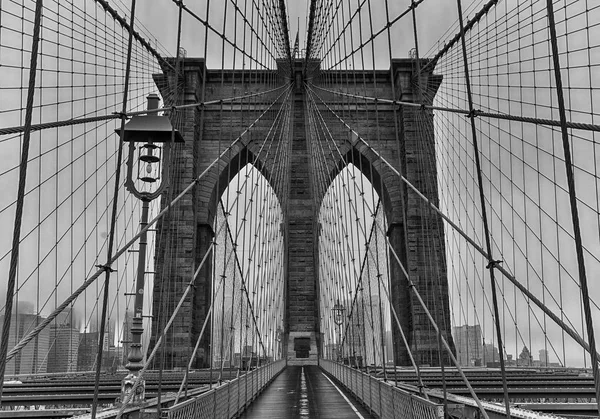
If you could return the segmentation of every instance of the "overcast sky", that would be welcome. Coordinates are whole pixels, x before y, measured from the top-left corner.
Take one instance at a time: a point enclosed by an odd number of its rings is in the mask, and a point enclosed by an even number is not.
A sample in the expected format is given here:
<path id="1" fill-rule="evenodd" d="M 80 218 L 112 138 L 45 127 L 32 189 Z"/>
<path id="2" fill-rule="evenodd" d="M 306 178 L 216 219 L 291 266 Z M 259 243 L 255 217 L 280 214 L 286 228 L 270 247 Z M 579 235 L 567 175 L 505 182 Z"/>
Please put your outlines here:
<path id="1" fill-rule="evenodd" d="M 433 49 L 457 19 L 456 3 L 448 0 L 427 0 L 423 6 L 417 8 L 418 32 L 420 48 L 424 53 Z M 172 55 L 176 51 L 177 33 L 178 10 L 171 0 L 156 0 L 150 8 L 141 3 L 138 7 L 137 16 L 153 35 Z M 301 49 L 305 46 L 308 21 L 308 8 L 310 1 L 286 1 L 289 24 L 290 42 L 293 43 L 297 32 Z M 182 24 L 182 46 L 190 57 L 199 57 L 203 55 L 204 27 L 191 17 L 184 13 Z M 414 40 L 411 14 L 409 14 L 393 26 L 392 33 L 393 56 L 399 58 L 408 56 L 408 51 L 414 47 Z M 385 25 L 385 0 L 370 0 L 373 13 L 373 26 L 375 32 Z M 218 29 L 222 29 L 224 2 L 212 1 L 208 21 Z M 388 0 L 390 20 L 407 10 L 410 0 Z M 214 63 L 213 68 L 220 68 L 221 42 L 212 42 L 209 46 L 209 63 Z M 202 18 L 206 18 L 205 2 L 196 2 L 186 5 Z M 350 5 L 354 10 L 359 1 L 351 0 Z M 245 1 L 237 0 L 238 7 L 243 8 Z M 476 0 L 471 8 L 476 9 L 481 0 Z M 348 14 L 348 2 L 344 1 L 346 18 Z M 366 22 L 367 16 L 367 2 L 363 9 Z M 232 7 L 230 3 L 228 13 L 231 17 Z M 463 7 L 469 11 L 468 1 Z M 368 39 L 366 30 L 363 39 Z M 358 35 L 355 30 L 354 36 L 358 39 Z"/>
<path id="2" fill-rule="evenodd" d="M 558 131 L 529 124 L 511 124 L 479 119 L 477 125 L 482 144 L 485 191 L 495 210 L 490 214 L 495 251 L 508 268 L 552 308 L 571 319 L 574 328 L 584 335 L 569 213 Z M 103 137 L 114 139 L 113 126 L 102 125 L 102 129 L 87 132 L 83 126 L 34 134 L 31 154 L 37 159 L 30 166 L 28 185 L 34 192 L 28 198 L 23 230 L 32 233 L 23 241 L 20 274 L 33 277 L 38 286 L 22 289 L 28 297 L 36 291 L 40 305 L 47 299 L 60 301 L 92 270 L 96 256 L 102 261 L 108 227 L 107 206 L 111 188 L 104 188 L 96 199 L 96 186 L 108 184 L 116 166 L 110 161 L 114 148 L 104 147 Z M 534 3 L 503 0 L 486 21 L 489 31 L 478 28 L 470 42 L 476 105 L 494 111 L 557 119 L 546 31 L 536 29 L 546 24 L 540 2 Z M 41 66 L 45 69 L 36 98 L 37 109 L 34 122 L 108 113 L 118 110 L 121 96 L 120 85 L 100 72 L 123 68 L 123 32 L 111 39 L 112 22 L 105 33 L 90 24 L 85 36 L 73 36 L 66 10 L 60 19 L 50 19 L 57 4 L 47 4 Z M 443 210 L 483 245 L 477 204 L 468 121 L 462 116 L 436 113 L 436 135 Z M 489 304 L 484 295 L 490 288 L 484 261 L 448 233 L 449 271 L 455 325 L 485 323 L 486 342 L 493 340 Z M 573 51 L 579 45 L 588 56 L 563 56 L 563 64 L 572 66 L 565 73 L 565 83 L 571 87 L 567 99 L 570 119 L 591 123 L 600 106 L 596 90 L 599 58 L 597 44 L 600 34 L 559 19 L 559 33 L 574 33 L 568 44 Z M 594 135 L 574 130 L 573 141 L 580 206 L 592 296 L 598 296 L 600 285 L 595 276 L 600 270 L 598 204 L 600 195 L 596 171 L 600 154 Z M 563 347 L 550 352 L 552 361 L 561 358 L 582 365 L 581 351 L 568 340 L 564 346 L 561 332 L 548 321 L 506 282 L 502 282 L 503 315 L 509 350 L 515 356 L 526 343 L 535 355 L 542 344 L 546 333 Z M 2 20 L 2 63 L 0 82 L 4 92 L 0 126 L 21 125 L 24 89 L 19 88 L 28 77 L 21 63 L 26 61 L 31 38 L 17 35 L 22 28 L 18 19 Z M 178 6 L 170 0 L 138 1 L 137 24 L 142 33 L 164 56 L 175 56 Z M 419 47 L 422 57 L 432 56 L 456 30 L 456 2 L 449 0 L 426 0 L 417 9 Z M 14 199 L 20 142 L 18 136 L 2 138 L 0 187 L 3 191 L 0 221 L 3 227 L 12 226 L 14 214 L 8 205 Z M 436 99 L 441 106 L 465 108 L 464 77 L 460 70 L 460 55 L 452 54 L 435 69 L 445 79 Z M 204 55 L 204 26 L 184 12 L 181 43 L 190 58 Z M 391 28 L 393 58 L 407 57 L 414 44 L 412 19 L 410 13 Z M 298 31 L 301 49 L 306 41 L 308 1 L 287 1 L 291 43 Z M 143 64 L 135 75 L 137 91 L 131 109 L 145 107 L 145 94 L 156 91 L 151 74 L 159 71 L 157 64 Z M 230 46 L 222 50 L 222 40 L 213 34 L 209 37 L 207 60 L 209 68 L 221 69 L 221 56 L 226 56 L 225 67 L 242 66 L 239 52 L 235 64 Z M 121 208 L 120 231 L 135 232 L 139 206 L 130 198 Z M 375 43 L 375 66 L 389 68 L 387 36 L 381 35 Z M 208 22 L 220 31 L 223 24 L 224 1 L 212 0 Z M 385 25 L 385 0 L 371 0 L 374 32 Z M 388 0 L 391 19 L 408 9 L 410 0 Z M 57 278 L 48 281 L 48 272 L 58 272 L 64 283 L 59 296 L 48 296 Z M 464 1 L 465 19 L 472 17 L 484 1 Z M 226 35 L 240 45 L 244 32 L 235 33 L 232 20 L 225 24 Z M 132 274 L 131 253 L 120 260 L 119 275 Z M 188 7 L 204 19 L 206 2 L 189 2 Z M 577 9 L 585 2 L 570 2 L 568 16 L 585 15 Z M 368 29 L 352 31 L 355 41 L 368 39 Z M 100 287 L 94 287 L 86 304 L 93 306 Z M 2 8 L 18 13 L 31 13 L 9 3 Z M 3 254 L 11 245 L 7 233 L 1 243 Z M 525 323 L 519 332 L 510 325 L 516 319 Z M 126 0 L 116 0 L 110 3 L 124 11 Z M 365 48 L 366 68 L 370 67 L 370 48 Z M 359 0 L 344 0 L 344 5 L 355 8 Z M 56 35 L 53 24 L 61 22 L 61 36 Z M 0 263 L 3 273 L 8 271 L 6 256 Z M 526 4 L 518 14 L 512 13 L 517 4 Z M 86 250 L 78 254 L 78 246 L 85 241 Z M 508 11 L 512 16 L 508 24 L 502 20 Z M 103 14 L 96 11 L 98 22 L 104 22 Z M 35 268 L 46 252 L 51 255 Z M 599 310 L 594 308 L 596 320 L 600 325 Z M 251 1 L 237 0 L 239 8 Z M 85 217 L 74 220 L 85 207 Z M 505 27 L 518 28 L 506 35 Z M 78 189 L 85 178 L 89 185 Z M 526 20 L 536 14 L 536 23 Z M 78 71 L 94 77 L 85 79 Z M 94 169 L 109 160 L 101 170 Z M 83 59 L 85 68 L 77 67 Z M 556 14 L 563 18 L 562 8 Z"/>

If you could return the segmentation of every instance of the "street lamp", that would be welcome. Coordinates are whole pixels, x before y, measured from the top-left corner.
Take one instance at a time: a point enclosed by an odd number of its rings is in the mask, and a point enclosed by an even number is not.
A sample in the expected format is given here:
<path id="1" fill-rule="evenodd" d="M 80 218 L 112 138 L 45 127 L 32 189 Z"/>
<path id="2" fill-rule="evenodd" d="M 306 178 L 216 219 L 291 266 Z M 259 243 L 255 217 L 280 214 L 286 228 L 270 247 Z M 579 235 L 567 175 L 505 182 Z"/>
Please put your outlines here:
<path id="1" fill-rule="evenodd" d="M 340 357 L 341 353 L 342 346 L 341 337 L 341 326 L 344 320 L 344 313 L 345 309 L 343 305 L 339 303 L 339 298 L 336 303 L 332 309 L 333 315 L 333 319 L 334 323 L 338 326 L 338 352 L 337 356 Z"/>
<path id="2" fill-rule="evenodd" d="M 125 183 L 126 189 L 142 201 L 142 212 L 140 224 L 140 228 L 144 229 L 148 223 L 149 203 L 160 195 L 169 182 L 169 170 L 163 167 L 163 162 L 169 162 L 173 142 L 184 142 L 183 138 L 179 132 L 173 128 L 167 116 L 151 113 L 147 115 L 134 116 L 125 126 L 122 141 L 129 143 L 129 147 L 127 163 L 127 177 Z M 123 379 L 121 391 L 121 400 L 123 401 L 130 397 L 130 402 L 134 404 L 145 401 L 145 381 L 141 379 L 134 394 L 130 396 L 134 385 L 143 366 L 142 362 L 143 358 L 141 338 L 143 331 L 143 298 L 145 283 L 145 263 L 146 255 L 147 235 L 144 231 L 140 237 L 138 253 L 138 262 L 134 306 L 134 313 L 130 332 L 132 336 L 126 367 L 130 373 Z M 158 109 L 159 97 L 155 94 L 150 94 L 147 98 L 149 111 Z M 120 133 L 118 128 L 115 132 Z"/>
<path id="3" fill-rule="evenodd" d="M 123 141 L 129 143 L 127 166 L 127 177 L 124 186 L 139 199 L 149 201 L 153 200 L 161 194 L 164 188 L 169 182 L 169 170 L 162 170 L 163 162 L 170 162 L 172 142 L 183 143 L 184 139 L 178 131 L 173 129 L 168 117 L 152 113 L 147 115 L 135 116 L 125 125 Z M 148 103 L 148 110 L 158 109 L 159 97 L 155 94 L 151 94 L 147 97 Z M 154 186 L 153 192 L 138 190 L 138 180 L 147 187 Z M 133 173 L 135 167 L 137 174 L 135 180 Z M 135 157 L 137 147 L 137 162 Z M 115 130 L 118 134 L 120 129 Z"/>
<path id="4" fill-rule="evenodd" d="M 281 327 L 279 325 L 276 330 L 276 340 L 278 343 L 278 351 L 277 353 L 278 357 L 282 357 L 282 353 L 281 343 L 283 335 L 283 331 Z"/>

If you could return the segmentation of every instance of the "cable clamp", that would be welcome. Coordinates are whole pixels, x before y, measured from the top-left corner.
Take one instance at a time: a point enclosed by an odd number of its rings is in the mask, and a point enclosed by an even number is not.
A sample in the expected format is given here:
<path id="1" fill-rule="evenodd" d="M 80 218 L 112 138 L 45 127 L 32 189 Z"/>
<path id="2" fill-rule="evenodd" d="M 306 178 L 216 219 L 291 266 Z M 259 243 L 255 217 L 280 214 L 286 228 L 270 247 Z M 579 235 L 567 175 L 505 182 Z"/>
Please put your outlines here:
<path id="1" fill-rule="evenodd" d="M 129 115 L 128 117 L 127 113 L 121 112 L 114 111 L 116 112 L 112 112 L 112 115 L 116 115 L 115 116 L 122 119 L 123 118 L 128 119 Z"/>
<path id="2" fill-rule="evenodd" d="M 486 265 L 486 269 L 491 269 L 504 262 L 501 260 L 490 260 L 488 264 Z"/>
<path id="3" fill-rule="evenodd" d="M 114 270 L 110 265 L 94 265 L 98 268 L 102 269 L 103 271 L 111 273 L 116 272 L 115 268 Z"/>
<path id="4" fill-rule="evenodd" d="M 467 115 L 470 119 L 471 117 L 475 118 L 479 116 L 481 112 L 479 110 L 473 109 Z"/>

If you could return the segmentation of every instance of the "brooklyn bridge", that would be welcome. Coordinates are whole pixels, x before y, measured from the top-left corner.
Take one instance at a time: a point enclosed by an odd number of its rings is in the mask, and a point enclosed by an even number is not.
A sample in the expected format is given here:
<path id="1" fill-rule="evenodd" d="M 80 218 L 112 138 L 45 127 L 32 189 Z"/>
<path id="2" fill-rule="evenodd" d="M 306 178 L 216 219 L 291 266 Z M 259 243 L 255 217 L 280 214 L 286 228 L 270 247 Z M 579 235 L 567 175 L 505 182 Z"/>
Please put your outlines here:
<path id="1" fill-rule="evenodd" d="M 478 418 L 599 417 L 600 388 L 596 334 L 600 318 L 600 142 L 600 5 L 591 0 L 212 0 L 0 0 L 0 225 L 5 231 L 0 240 L 0 400 L 0 418 L 402 418 L 419 419 Z"/>

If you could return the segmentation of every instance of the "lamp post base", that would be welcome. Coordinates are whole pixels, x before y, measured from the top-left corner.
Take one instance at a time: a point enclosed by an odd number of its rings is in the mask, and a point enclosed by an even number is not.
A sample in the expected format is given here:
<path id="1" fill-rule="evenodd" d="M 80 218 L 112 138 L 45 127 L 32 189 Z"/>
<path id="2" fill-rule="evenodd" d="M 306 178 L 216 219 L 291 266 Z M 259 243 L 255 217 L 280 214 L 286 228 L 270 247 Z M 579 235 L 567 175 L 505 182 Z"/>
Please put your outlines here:
<path id="1" fill-rule="evenodd" d="M 128 405 L 134 405 L 139 404 L 145 401 L 145 379 L 141 379 L 138 385 L 134 390 L 134 386 L 138 376 L 138 372 L 131 372 L 124 378 L 122 382 L 121 393 L 121 403 L 125 402 L 129 397 L 130 397 Z M 130 395 L 133 391 L 135 394 Z"/>

